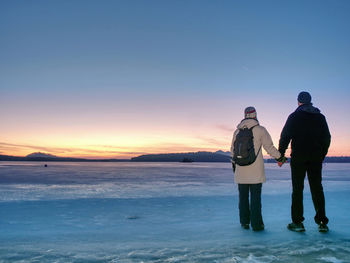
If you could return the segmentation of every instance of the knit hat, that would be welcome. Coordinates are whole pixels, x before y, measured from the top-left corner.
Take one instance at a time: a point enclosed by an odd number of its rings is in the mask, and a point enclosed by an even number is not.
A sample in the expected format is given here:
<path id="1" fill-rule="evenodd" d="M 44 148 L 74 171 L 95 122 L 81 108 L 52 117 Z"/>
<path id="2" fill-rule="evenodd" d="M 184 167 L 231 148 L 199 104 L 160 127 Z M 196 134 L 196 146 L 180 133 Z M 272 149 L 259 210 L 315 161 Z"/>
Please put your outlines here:
<path id="1" fill-rule="evenodd" d="M 311 103 L 311 96 L 308 92 L 302 91 L 304 92 L 300 92 L 297 99 L 298 99 L 298 102 L 305 104 Z"/>
<path id="2" fill-rule="evenodd" d="M 247 107 L 244 111 L 245 118 L 252 118 L 256 119 L 257 117 L 256 109 L 254 107 L 250 106 L 251 107 Z"/>

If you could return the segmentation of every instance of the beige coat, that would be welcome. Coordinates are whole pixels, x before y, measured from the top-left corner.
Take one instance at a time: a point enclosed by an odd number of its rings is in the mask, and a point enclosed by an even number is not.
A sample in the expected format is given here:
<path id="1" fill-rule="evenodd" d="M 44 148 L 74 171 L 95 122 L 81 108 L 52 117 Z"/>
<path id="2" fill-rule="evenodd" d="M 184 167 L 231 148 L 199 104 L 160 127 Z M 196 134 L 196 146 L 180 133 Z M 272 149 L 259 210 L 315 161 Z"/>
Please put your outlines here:
<path id="1" fill-rule="evenodd" d="M 279 158 L 282 156 L 279 152 L 274 146 L 270 135 L 264 127 L 259 125 L 253 128 L 252 133 L 253 131 L 254 140 L 253 138 L 254 143 L 255 153 L 259 152 L 255 162 L 253 164 L 246 166 L 242 166 L 236 165 L 236 170 L 234 175 L 235 179 L 235 183 L 240 184 L 253 184 L 262 183 L 266 182 L 266 180 L 264 168 L 264 164 L 261 146 L 265 149 L 268 154 L 274 158 Z M 260 123 L 254 119 L 245 119 L 237 126 L 237 130 L 234 132 L 232 141 L 231 150 L 231 157 L 233 156 L 234 146 L 234 142 L 239 131 L 239 129 L 245 127 L 250 128 Z"/>

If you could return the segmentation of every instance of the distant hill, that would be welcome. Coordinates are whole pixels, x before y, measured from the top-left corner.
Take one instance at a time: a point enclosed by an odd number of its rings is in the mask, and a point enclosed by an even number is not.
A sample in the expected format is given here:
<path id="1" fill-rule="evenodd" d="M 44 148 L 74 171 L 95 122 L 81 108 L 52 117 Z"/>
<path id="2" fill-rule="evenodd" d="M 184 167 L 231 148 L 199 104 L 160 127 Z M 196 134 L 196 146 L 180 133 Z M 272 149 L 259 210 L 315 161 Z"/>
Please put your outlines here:
<path id="1" fill-rule="evenodd" d="M 4 155 L 0 155 L 0 161 L 33 161 L 52 162 L 52 161 L 59 162 L 120 162 L 131 161 L 128 159 L 88 159 L 80 158 L 64 157 L 60 157 L 46 153 L 36 152 L 37 153 L 32 153 L 28 155 L 23 157 Z"/>
<path id="2" fill-rule="evenodd" d="M 25 158 L 27 157 L 20 157 L 5 155 L 0 155 L 0 161 L 21 161 Z"/>
<path id="3" fill-rule="evenodd" d="M 326 157 L 324 162 L 329 163 L 350 163 L 350 157 L 348 156 L 341 156 L 339 157 Z"/>
<path id="4" fill-rule="evenodd" d="M 57 156 L 46 153 L 36 152 L 34 153 L 29 154 L 25 157 L 28 158 L 58 158 Z"/>
<path id="5" fill-rule="evenodd" d="M 142 155 L 137 157 L 131 158 L 131 161 L 144 162 L 181 162 L 185 159 L 191 160 L 194 162 L 230 162 L 230 156 L 227 155 L 210 152 L 190 152 L 188 153 L 174 153 L 158 154 L 154 154 Z"/>
<path id="6" fill-rule="evenodd" d="M 52 161 L 59 162 L 125 162 L 129 161 L 138 162 L 230 162 L 230 152 L 219 151 L 213 152 L 208 152 L 201 151 L 197 152 L 177 153 L 151 154 L 138 156 L 130 159 L 86 159 L 82 158 L 60 157 L 53 155 L 45 153 L 38 152 L 30 154 L 24 157 L 13 156 L 5 155 L 0 155 L 0 161 L 39 161 L 48 162 Z M 338 157 L 326 157 L 324 163 L 350 163 L 350 156 L 342 156 Z M 265 159 L 264 161 L 267 163 L 273 163 L 276 161 L 273 159 Z"/>
<path id="7" fill-rule="evenodd" d="M 131 158 L 131 161 L 146 162 L 183 162 L 183 160 L 190 160 L 194 162 L 230 162 L 230 152 L 216 151 L 218 152 L 200 152 L 178 153 L 152 154 L 142 155 L 137 157 Z M 326 157 L 324 161 L 326 163 L 350 163 L 350 157 L 346 156 L 342 157 Z M 275 159 L 264 159 L 264 163 L 276 163 Z"/>
<path id="8" fill-rule="evenodd" d="M 220 154 L 228 156 L 231 156 L 231 152 L 229 151 L 223 152 L 225 151 L 219 150 L 214 153 L 219 154 Z"/>

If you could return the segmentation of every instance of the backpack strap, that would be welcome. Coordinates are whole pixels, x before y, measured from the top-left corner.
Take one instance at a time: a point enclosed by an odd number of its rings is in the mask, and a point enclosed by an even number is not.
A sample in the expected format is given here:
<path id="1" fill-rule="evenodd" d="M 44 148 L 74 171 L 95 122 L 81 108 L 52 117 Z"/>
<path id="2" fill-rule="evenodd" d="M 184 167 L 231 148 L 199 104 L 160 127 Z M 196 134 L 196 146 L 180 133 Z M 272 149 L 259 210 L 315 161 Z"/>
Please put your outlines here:
<path id="1" fill-rule="evenodd" d="M 253 126 L 248 130 L 251 130 L 252 131 L 254 127 L 259 126 L 259 124 L 257 124 Z M 256 155 L 256 157 L 257 157 L 260 151 L 262 146 L 260 146 L 258 151 Z"/>
<path id="2" fill-rule="evenodd" d="M 256 155 L 257 157 L 260 151 L 262 146 L 261 145 Z"/>
<path id="3" fill-rule="evenodd" d="M 258 124 L 257 124 L 253 126 L 249 129 L 251 130 L 255 127 L 260 125 Z"/>

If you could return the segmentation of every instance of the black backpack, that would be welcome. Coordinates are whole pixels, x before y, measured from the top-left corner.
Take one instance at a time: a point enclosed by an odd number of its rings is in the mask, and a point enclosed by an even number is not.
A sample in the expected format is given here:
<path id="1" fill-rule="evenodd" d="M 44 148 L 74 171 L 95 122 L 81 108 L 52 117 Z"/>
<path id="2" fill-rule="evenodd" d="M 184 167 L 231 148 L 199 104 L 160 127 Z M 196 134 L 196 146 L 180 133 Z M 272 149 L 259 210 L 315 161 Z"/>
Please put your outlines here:
<path id="1" fill-rule="evenodd" d="M 257 154 L 255 154 L 254 144 L 253 139 L 253 134 L 252 130 L 256 125 L 249 129 L 247 128 L 240 129 L 237 135 L 234 143 L 234 147 L 233 160 L 236 164 L 242 166 L 246 166 L 251 164 L 254 163 L 261 148 L 259 150 Z"/>

